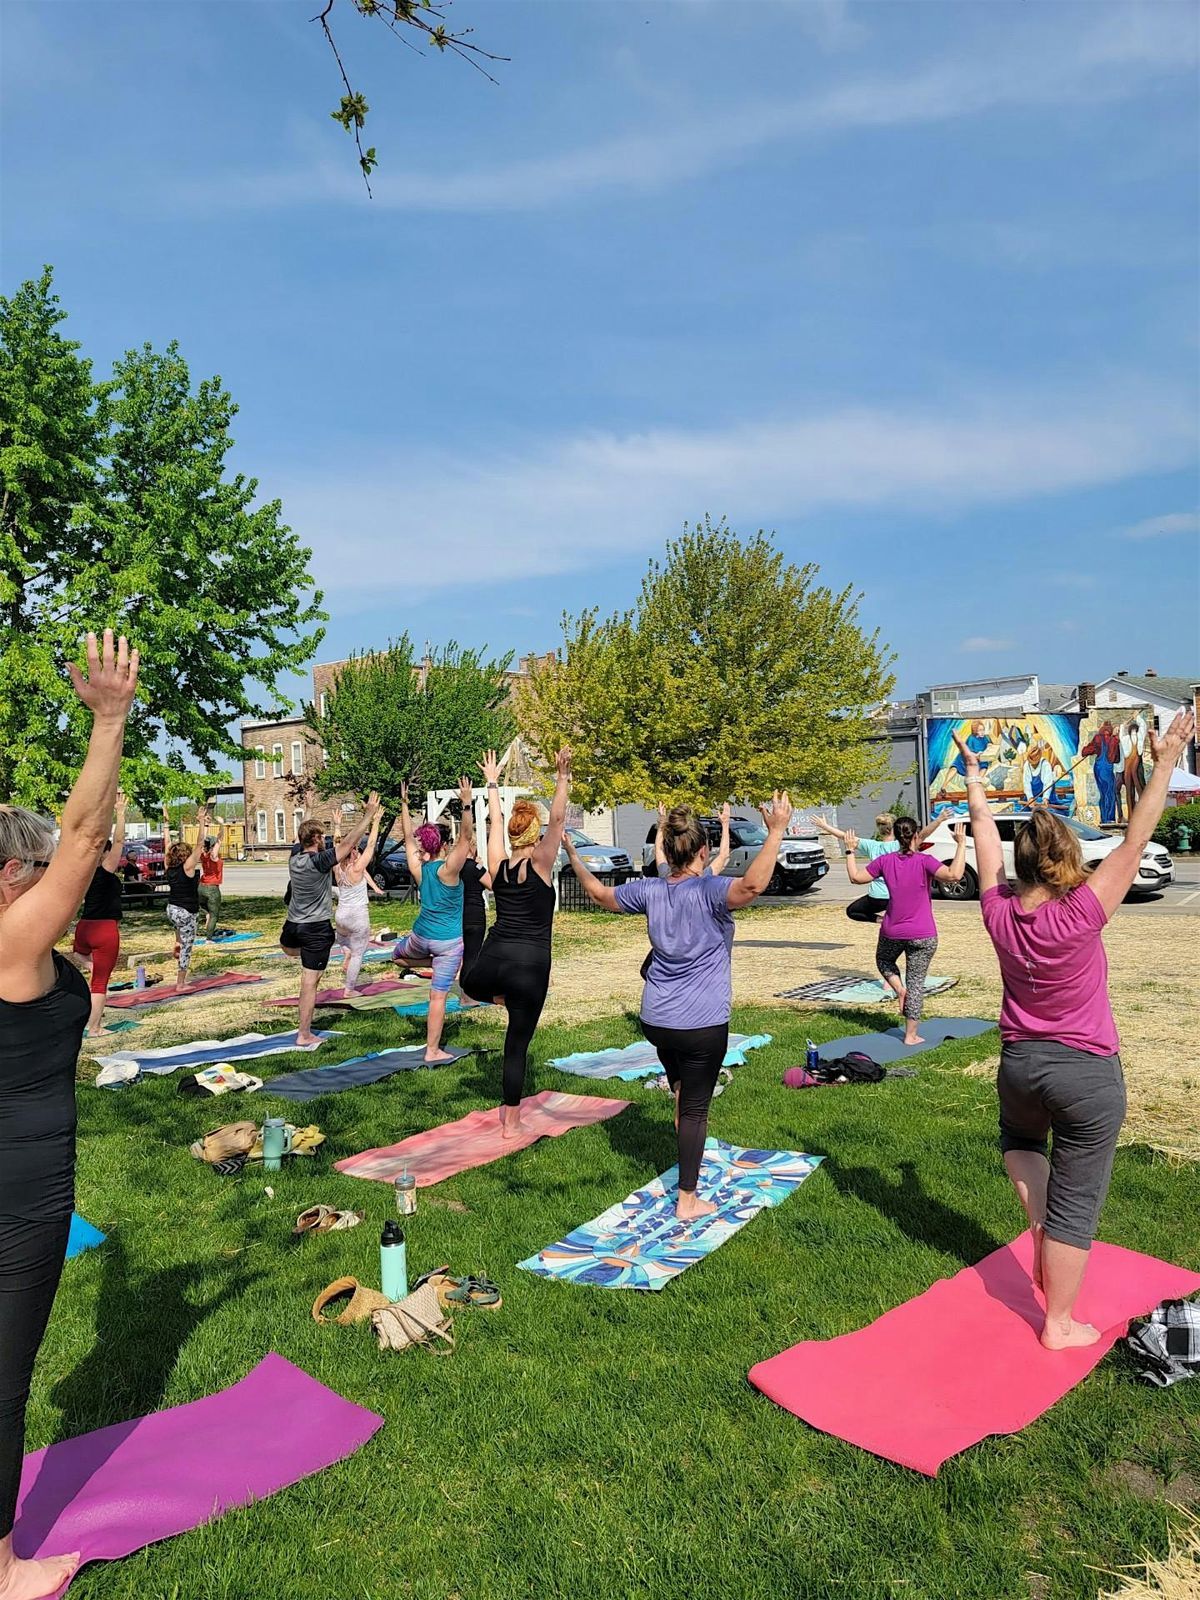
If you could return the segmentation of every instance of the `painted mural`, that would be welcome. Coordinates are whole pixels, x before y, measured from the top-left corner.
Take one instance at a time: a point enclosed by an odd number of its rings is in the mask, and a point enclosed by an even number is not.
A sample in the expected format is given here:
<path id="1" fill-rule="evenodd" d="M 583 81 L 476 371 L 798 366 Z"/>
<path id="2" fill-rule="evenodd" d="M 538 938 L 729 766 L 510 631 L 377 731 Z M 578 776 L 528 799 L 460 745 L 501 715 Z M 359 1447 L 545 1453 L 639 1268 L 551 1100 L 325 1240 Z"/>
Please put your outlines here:
<path id="1" fill-rule="evenodd" d="M 1099 827 L 1124 822 L 1146 783 L 1152 765 L 1149 736 L 1154 721 L 1150 708 L 1091 711 L 1085 718 L 1076 713 L 1013 713 L 990 716 L 928 718 L 926 722 L 930 817 L 967 814 L 965 765 L 951 738 L 956 730 L 979 757 L 988 801 L 996 810 L 1020 810 L 1043 803 L 1057 814 Z"/>

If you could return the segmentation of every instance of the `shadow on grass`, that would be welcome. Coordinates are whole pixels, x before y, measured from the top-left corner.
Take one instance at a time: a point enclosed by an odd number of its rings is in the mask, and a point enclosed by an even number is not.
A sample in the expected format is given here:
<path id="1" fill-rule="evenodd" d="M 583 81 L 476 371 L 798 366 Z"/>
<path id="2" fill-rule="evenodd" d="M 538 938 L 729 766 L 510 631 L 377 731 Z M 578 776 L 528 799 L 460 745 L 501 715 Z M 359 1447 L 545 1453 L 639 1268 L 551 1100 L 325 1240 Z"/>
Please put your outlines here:
<path id="1" fill-rule="evenodd" d="M 826 1157 L 823 1169 L 842 1193 L 864 1201 L 896 1224 L 910 1239 L 957 1258 L 965 1265 L 973 1265 L 1009 1241 L 996 1238 L 970 1217 L 930 1195 L 921 1183 L 913 1160 L 899 1162 L 900 1179 L 895 1181 L 876 1168 L 846 1166 L 833 1155 Z"/>

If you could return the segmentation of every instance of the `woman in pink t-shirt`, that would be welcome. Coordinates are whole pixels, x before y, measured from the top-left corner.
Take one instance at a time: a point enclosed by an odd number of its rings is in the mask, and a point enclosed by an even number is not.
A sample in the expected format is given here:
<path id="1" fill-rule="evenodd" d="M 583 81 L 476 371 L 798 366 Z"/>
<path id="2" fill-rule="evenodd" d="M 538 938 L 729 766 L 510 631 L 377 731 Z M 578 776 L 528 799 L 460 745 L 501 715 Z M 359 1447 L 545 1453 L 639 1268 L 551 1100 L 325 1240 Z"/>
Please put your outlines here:
<path id="1" fill-rule="evenodd" d="M 1034 1241 L 1034 1282 L 1045 1294 L 1045 1319 L 1040 1341 L 1049 1350 L 1091 1345 L 1101 1337 L 1098 1328 L 1075 1320 L 1074 1311 L 1110 1177 L 1118 1134 L 1125 1115 L 1125 1089 L 1107 986 L 1107 961 L 1100 934 L 1134 882 L 1144 849 L 1162 813 L 1172 769 L 1194 733 L 1193 714 L 1180 711 L 1163 737 L 1150 736 L 1155 769 L 1137 804 L 1121 844 L 1087 875 L 1076 835 L 1045 808 L 1037 808 L 1017 831 L 1014 846 L 1015 890 L 1007 882 L 998 830 L 988 806 L 977 758 L 956 738 L 964 759 L 984 923 L 998 954 L 1004 989 L 1000 1018 L 1002 1049 L 998 1079 L 1001 1143 L 1007 1170 L 1029 1219 Z"/>
<path id="2" fill-rule="evenodd" d="M 915 819 L 900 816 L 893 822 L 893 836 L 898 847 L 896 853 L 879 855 L 862 866 L 855 860 L 859 842 L 852 830 L 843 835 L 847 873 L 852 883 L 866 885 L 880 878 L 886 883 L 889 897 L 877 940 L 876 965 L 885 983 L 895 992 L 905 1023 L 904 1044 L 910 1047 L 924 1042 L 917 1032 L 923 1009 L 924 984 L 939 941 L 932 909 L 932 882 L 960 882 L 965 868 L 965 825 L 955 825 L 956 854 L 948 867 L 919 849 L 923 833 Z M 897 961 L 904 954 L 905 973 L 902 981 Z"/>

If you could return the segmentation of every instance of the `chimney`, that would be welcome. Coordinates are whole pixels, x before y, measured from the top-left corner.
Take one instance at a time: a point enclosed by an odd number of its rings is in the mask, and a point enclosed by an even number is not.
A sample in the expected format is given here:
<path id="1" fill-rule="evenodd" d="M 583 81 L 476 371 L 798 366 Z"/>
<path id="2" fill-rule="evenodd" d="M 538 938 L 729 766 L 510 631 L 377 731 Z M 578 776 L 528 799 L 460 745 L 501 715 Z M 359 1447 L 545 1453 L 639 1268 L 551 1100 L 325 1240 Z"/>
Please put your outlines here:
<path id="1" fill-rule="evenodd" d="M 1078 705 L 1080 713 L 1085 714 L 1096 706 L 1096 689 L 1094 683 L 1079 683 L 1077 690 Z"/>
<path id="2" fill-rule="evenodd" d="M 1126 678 L 1129 674 L 1128 669 L 1124 669 L 1117 672 L 1116 676 L 1120 678 Z"/>
<path id="3" fill-rule="evenodd" d="M 1156 678 L 1158 675 L 1156 670 L 1152 668 L 1147 668 L 1143 675 L 1147 678 Z"/>

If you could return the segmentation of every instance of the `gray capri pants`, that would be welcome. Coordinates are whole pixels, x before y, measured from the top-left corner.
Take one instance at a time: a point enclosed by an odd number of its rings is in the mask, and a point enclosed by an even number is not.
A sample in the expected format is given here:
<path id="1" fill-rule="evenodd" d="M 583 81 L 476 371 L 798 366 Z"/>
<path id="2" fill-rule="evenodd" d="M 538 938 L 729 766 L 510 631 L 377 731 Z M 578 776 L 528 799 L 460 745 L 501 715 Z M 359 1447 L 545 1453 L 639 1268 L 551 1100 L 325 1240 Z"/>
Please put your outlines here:
<path id="1" fill-rule="evenodd" d="M 1119 1055 L 1098 1056 L 1051 1040 L 1023 1040 L 1003 1043 L 998 1080 L 1001 1150 L 1031 1150 L 1046 1155 L 1048 1135 L 1053 1132 L 1045 1230 L 1049 1237 L 1085 1250 L 1091 1246 L 1109 1185 L 1117 1139 L 1126 1112 L 1126 1092 Z"/>

